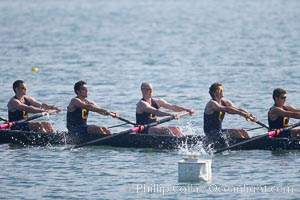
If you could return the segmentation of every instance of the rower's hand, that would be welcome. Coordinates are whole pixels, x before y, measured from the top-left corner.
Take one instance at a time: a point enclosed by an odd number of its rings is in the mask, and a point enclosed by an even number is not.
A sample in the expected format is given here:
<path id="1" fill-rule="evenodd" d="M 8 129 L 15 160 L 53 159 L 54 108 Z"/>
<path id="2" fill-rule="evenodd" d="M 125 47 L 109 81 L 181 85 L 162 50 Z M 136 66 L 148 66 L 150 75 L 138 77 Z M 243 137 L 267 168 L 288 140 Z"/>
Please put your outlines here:
<path id="1" fill-rule="evenodd" d="M 250 118 L 249 119 L 254 122 L 257 122 L 257 119 L 254 115 L 250 114 Z"/>
<path id="2" fill-rule="evenodd" d="M 119 114 L 115 112 L 111 112 L 110 110 L 110 115 L 114 118 L 118 118 L 119 116 Z"/>
<path id="3" fill-rule="evenodd" d="M 190 116 L 191 115 L 195 113 L 195 110 L 193 109 L 186 109 L 186 112 L 189 112 Z"/>
<path id="4" fill-rule="evenodd" d="M 50 114 L 57 113 L 62 111 L 62 108 L 60 107 L 53 107 L 53 108 L 46 111 L 47 112 Z"/>
<path id="5" fill-rule="evenodd" d="M 61 112 L 62 110 L 62 108 L 60 107 L 54 107 L 54 110 L 57 112 Z"/>
<path id="6" fill-rule="evenodd" d="M 249 119 L 254 122 L 258 121 L 257 120 L 257 118 L 251 114 L 249 113 L 245 113 L 244 116 L 248 122 L 248 118 Z"/>
<path id="7" fill-rule="evenodd" d="M 172 112 L 171 116 L 175 118 L 173 119 L 179 119 L 180 117 L 181 116 L 177 114 L 173 114 Z"/>

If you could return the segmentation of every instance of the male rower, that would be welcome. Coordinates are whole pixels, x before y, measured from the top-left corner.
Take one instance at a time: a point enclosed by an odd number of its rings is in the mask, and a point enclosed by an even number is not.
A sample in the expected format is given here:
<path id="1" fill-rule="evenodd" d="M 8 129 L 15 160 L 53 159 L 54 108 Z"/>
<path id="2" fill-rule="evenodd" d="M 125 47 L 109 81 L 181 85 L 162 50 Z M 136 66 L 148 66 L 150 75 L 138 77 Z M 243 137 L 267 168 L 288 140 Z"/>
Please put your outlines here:
<path id="1" fill-rule="evenodd" d="M 27 88 L 26 83 L 22 80 L 16 80 L 13 84 L 13 89 L 15 96 L 10 99 L 7 105 L 8 109 L 8 117 L 10 122 L 22 120 L 26 120 L 28 117 L 28 113 L 39 113 L 51 110 L 55 110 L 59 112 L 61 111 L 61 108 L 45 103 L 42 103 L 34 99 L 33 97 L 26 95 Z M 26 121 L 20 124 L 16 124 L 10 129 L 17 130 L 31 131 L 40 132 L 47 132 L 51 133 L 56 132 L 51 123 L 47 122 L 30 121 L 26 122 Z"/>
<path id="2" fill-rule="evenodd" d="M 247 132 L 241 129 L 230 129 L 227 131 L 222 128 L 222 124 L 225 114 L 225 113 L 232 114 L 237 114 L 248 119 L 252 121 L 256 121 L 256 118 L 246 110 L 236 107 L 231 101 L 224 98 L 224 93 L 223 88 L 221 83 L 217 82 L 211 85 L 209 89 L 209 93 L 211 97 L 211 99 L 206 105 L 204 113 L 204 131 L 206 135 L 209 140 L 214 142 L 219 141 L 224 141 L 224 138 L 228 137 L 237 138 L 250 138 Z"/>
<path id="3" fill-rule="evenodd" d="M 151 123 L 156 121 L 158 115 L 159 116 L 172 116 L 176 118 L 178 117 L 178 115 L 168 112 L 160 110 L 158 109 L 161 107 L 177 112 L 185 111 L 190 113 L 192 115 L 194 112 L 194 110 L 177 105 L 169 103 L 163 99 L 159 98 L 152 98 L 152 94 L 153 88 L 151 83 L 147 82 L 143 82 L 141 85 L 142 99 L 137 103 L 136 110 L 136 124 L 139 125 L 143 125 Z M 180 136 L 184 135 L 179 127 L 175 126 L 169 126 L 165 127 L 159 126 L 161 127 L 151 127 L 147 130 L 145 130 L 141 133 L 158 134 L 170 134 L 176 136 Z"/>
<path id="4" fill-rule="evenodd" d="M 89 112 L 90 111 L 95 112 L 102 115 L 106 115 L 106 116 L 110 115 L 113 117 L 118 117 L 118 114 L 107 109 L 102 108 L 97 105 L 94 101 L 90 100 L 87 99 L 88 93 L 86 82 L 82 81 L 79 81 L 75 83 L 74 87 L 74 91 L 76 95 L 76 97 L 72 98 L 67 108 L 67 127 L 68 131 L 72 133 L 83 134 L 89 133 L 98 134 L 111 134 L 107 127 L 102 126 L 98 125 L 87 125 L 87 120 Z"/>
<path id="5" fill-rule="evenodd" d="M 283 89 L 281 88 L 278 88 L 274 89 L 273 94 L 274 105 L 269 109 L 268 114 L 268 118 L 269 128 L 272 130 L 276 129 L 280 129 L 288 126 L 289 121 L 289 117 L 290 118 L 300 119 L 300 109 L 295 108 L 294 106 L 285 104 L 287 96 L 287 92 Z M 277 132 L 276 138 L 277 137 L 289 137 L 300 138 L 300 129 L 292 129 L 287 131 L 281 132 L 283 133 Z"/>

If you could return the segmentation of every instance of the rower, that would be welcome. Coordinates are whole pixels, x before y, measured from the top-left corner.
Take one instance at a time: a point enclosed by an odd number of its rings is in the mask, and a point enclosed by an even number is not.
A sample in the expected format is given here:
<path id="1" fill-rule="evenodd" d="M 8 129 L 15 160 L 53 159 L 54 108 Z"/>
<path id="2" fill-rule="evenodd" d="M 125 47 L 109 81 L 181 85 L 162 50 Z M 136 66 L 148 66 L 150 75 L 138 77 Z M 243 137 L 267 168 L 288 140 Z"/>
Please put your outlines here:
<path id="1" fill-rule="evenodd" d="M 252 121 L 256 121 L 256 118 L 252 114 L 245 110 L 237 107 L 229 100 L 224 98 L 224 93 L 223 88 L 221 83 L 216 82 L 211 85 L 209 89 L 209 93 L 211 97 L 211 99 L 206 105 L 204 113 L 204 131 L 209 141 L 215 142 L 216 141 L 224 142 L 224 138 L 228 137 L 237 138 L 250 138 L 247 132 L 241 129 L 230 129 L 230 131 L 225 131 L 227 130 L 222 129 L 222 124 L 225 114 L 225 113 L 232 114 L 237 114 L 248 119 Z"/>
<path id="2" fill-rule="evenodd" d="M 107 116 L 110 115 L 113 117 L 118 117 L 118 114 L 107 109 L 99 107 L 94 101 L 90 100 L 87 99 L 88 93 L 86 82 L 82 81 L 79 81 L 75 83 L 74 87 L 74 91 L 76 95 L 76 97 L 72 98 L 67 108 L 67 127 L 68 131 L 72 133 L 83 134 L 89 133 L 100 134 L 111 134 L 110 130 L 106 127 L 98 125 L 87 125 L 87 120 L 89 112 L 90 111 L 95 112 L 99 114 Z"/>
<path id="3" fill-rule="evenodd" d="M 61 108 L 46 103 L 42 103 L 34 99 L 33 97 L 26 95 L 27 87 L 23 80 L 16 80 L 13 84 L 13 89 L 15 96 L 10 99 L 7 105 L 8 109 L 8 114 L 9 122 L 17 121 L 22 120 L 26 120 L 28 117 L 28 113 L 39 113 L 52 110 L 56 110 L 57 112 L 61 112 Z M 51 123 L 47 122 L 34 122 L 25 122 L 14 125 L 11 129 L 16 130 L 32 131 L 41 132 L 56 132 Z"/>
<path id="4" fill-rule="evenodd" d="M 138 125 L 142 125 L 149 124 L 156 121 L 157 120 L 157 116 L 173 116 L 178 119 L 178 115 L 168 112 L 160 110 L 158 109 L 162 107 L 176 112 L 178 112 L 185 111 L 190 113 L 191 116 L 194 112 L 195 111 L 193 109 L 185 108 L 185 107 L 174 104 L 169 103 L 165 100 L 160 98 L 152 98 L 152 94 L 153 88 L 151 83 L 147 82 L 143 82 L 141 85 L 142 99 L 137 103 L 136 110 L 136 124 Z M 185 135 L 181 132 L 181 129 L 177 126 L 168 126 L 166 127 L 152 127 L 148 129 L 143 131 L 142 133 L 157 134 L 167 134 L 177 136 L 181 136 Z"/>
<path id="5" fill-rule="evenodd" d="M 269 126 L 271 130 L 284 128 L 288 126 L 289 126 L 289 118 L 291 118 L 300 119 L 300 109 L 298 109 L 291 105 L 285 104 L 287 96 L 287 92 L 283 89 L 281 88 L 277 88 L 273 90 L 273 95 L 274 105 L 269 109 L 268 114 L 268 120 Z M 289 130 L 281 132 L 275 132 L 279 135 L 275 135 L 275 137 L 287 137 L 300 138 L 300 129 L 289 129 Z"/>

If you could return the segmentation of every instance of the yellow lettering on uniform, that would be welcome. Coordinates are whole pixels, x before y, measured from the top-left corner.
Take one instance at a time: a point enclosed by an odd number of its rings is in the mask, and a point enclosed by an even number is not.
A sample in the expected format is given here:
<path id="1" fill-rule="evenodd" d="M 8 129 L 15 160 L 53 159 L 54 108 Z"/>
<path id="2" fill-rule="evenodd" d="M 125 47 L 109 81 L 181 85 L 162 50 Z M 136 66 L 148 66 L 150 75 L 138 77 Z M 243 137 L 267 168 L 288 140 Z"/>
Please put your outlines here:
<path id="1" fill-rule="evenodd" d="M 26 112 L 24 110 L 23 113 L 23 119 L 25 119 L 26 120 L 28 116 Z"/>
<path id="2" fill-rule="evenodd" d="M 156 120 L 157 118 L 158 117 L 154 115 L 154 117 L 151 113 L 150 116 L 150 117 L 152 120 Z"/>
<path id="3" fill-rule="evenodd" d="M 224 113 L 220 112 L 219 111 L 219 115 L 218 119 L 221 123 L 222 119 L 222 114 Z"/>
<path id="4" fill-rule="evenodd" d="M 82 119 L 87 119 L 87 110 L 86 109 L 82 109 Z"/>
<path id="5" fill-rule="evenodd" d="M 288 126 L 288 122 L 289 118 L 287 117 L 283 117 L 283 126 L 286 126 L 284 127 Z"/>

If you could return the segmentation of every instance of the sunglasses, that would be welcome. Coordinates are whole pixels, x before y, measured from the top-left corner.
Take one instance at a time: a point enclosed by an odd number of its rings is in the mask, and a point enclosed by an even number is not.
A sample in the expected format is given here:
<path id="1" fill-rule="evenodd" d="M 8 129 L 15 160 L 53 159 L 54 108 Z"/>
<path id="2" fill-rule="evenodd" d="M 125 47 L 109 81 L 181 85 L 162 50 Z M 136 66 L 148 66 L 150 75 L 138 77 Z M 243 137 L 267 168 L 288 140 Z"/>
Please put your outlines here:
<path id="1" fill-rule="evenodd" d="M 285 100 L 287 97 L 288 96 L 280 96 L 280 99 Z"/>
<path id="2" fill-rule="evenodd" d="M 21 89 L 26 91 L 27 89 L 27 87 L 25 86 L 21 86 Z"/>
<path id="3" fill-rule="evenodd" d="M 143 90 L 148 91 L 152 91 L 152 88 L 143 88 Z"/>
<path id="4" fill-rule="evenodd" d="M 219 93 L 223 92 L 223 89 L 220 85 L 217 89 L 217 90 Z"/>

